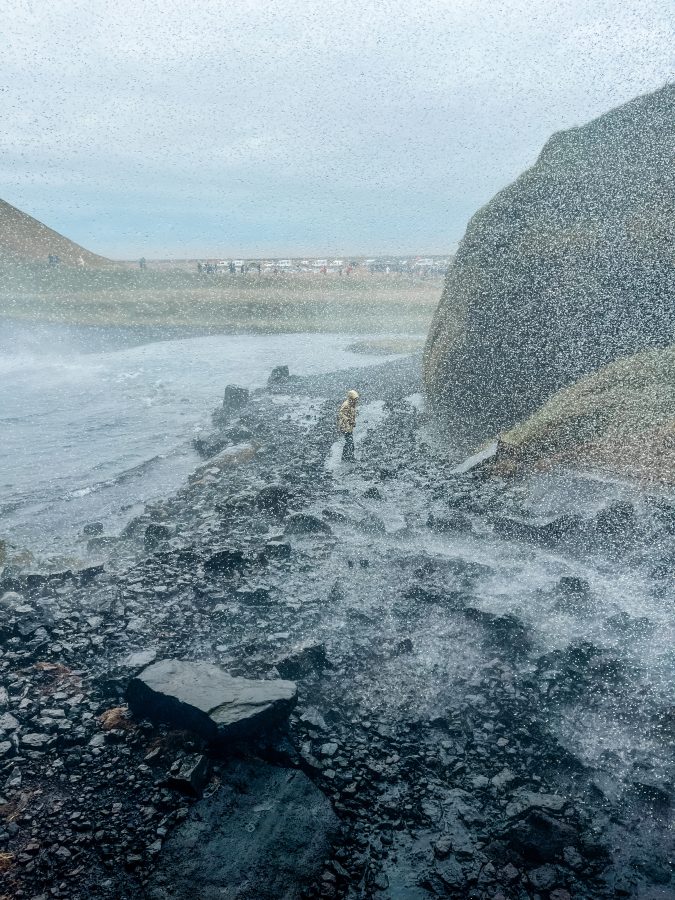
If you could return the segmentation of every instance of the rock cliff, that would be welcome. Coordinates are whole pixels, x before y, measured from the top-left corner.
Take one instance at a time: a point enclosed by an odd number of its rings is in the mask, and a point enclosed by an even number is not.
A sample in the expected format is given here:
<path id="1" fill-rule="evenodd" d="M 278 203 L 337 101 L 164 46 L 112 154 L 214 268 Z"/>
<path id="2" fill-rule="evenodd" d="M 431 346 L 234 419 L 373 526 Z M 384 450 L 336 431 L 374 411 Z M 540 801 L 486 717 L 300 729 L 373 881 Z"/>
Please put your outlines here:
<path id="1" fill-rule="evenodd" d="M 448 275 L 425 350 L 425 385 L 430 402 L 460 442 L 475 442 L 505 429 L 532 413 L 555 392 L 620 357 L 672 344 L 675 327 L 675 165 L 675 84 L 636 99 L 583 126 L 552 136 L 535 164 L 473 216 Z"/>

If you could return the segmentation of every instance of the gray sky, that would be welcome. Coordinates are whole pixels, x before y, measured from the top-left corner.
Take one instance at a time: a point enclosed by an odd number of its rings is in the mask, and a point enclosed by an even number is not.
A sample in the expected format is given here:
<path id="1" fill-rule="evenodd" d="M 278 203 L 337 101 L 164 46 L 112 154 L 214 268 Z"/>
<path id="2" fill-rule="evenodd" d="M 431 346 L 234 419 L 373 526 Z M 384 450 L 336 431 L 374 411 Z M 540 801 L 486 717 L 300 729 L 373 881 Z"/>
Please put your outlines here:
<path id="1" fill-rule="evenodd" d="M 444 251 L 455 247 L 472 212 L 532 163 L 550 133 L 582 123 L 675 77 L 675 6 L 671 0 L 502 0 L 338 0 L 334 2 L 247 0 L 141 2 L 133 0 L 0 0 L 4 42 L 0 94 L 0 196 L 89 248 L 113 257 Z"/>

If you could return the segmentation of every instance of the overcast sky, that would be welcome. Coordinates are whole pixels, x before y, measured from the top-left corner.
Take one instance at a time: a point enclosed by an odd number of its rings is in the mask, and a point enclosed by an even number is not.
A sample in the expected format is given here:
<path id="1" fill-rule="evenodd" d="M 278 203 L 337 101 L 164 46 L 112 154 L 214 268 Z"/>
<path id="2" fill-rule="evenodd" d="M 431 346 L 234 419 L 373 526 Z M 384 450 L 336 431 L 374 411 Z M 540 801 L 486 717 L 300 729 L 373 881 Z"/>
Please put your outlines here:
<path id="1" fill-rule="evenodd" d="M 303 0 L 161 0 L 0 0 L 3 27 L 2 80 L 0 87 L 0 196 L 89 248 L 112 257 L 405 252 L 447 252 L 457 244 L 473 211 L 533 162 L 550 133 L 582 123 L 619 104 L 675 79 L 675 6 L 672 0 L 347 0 L 307 2 Z"/>

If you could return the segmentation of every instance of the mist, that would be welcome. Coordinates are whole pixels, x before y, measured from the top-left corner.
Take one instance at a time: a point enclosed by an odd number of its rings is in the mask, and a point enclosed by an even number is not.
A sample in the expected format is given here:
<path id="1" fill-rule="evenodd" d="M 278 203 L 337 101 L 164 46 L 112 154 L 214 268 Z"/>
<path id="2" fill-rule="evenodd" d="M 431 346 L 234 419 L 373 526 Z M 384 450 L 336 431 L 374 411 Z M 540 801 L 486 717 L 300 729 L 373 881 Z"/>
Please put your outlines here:
<path id="1" fill-rule="evenodd" d="M 445 897 L 478 900 L 667 899 L 675 894 L 674 640 L 675 506 L 675 219 L 673 20 L 669 3 L 567 2 L 428 0 L 416 5 L 210 3 L 147 5 L 61 0 L 45 9 L 29 1 L 5 10 L 0 285 L 0 897 L 77 900 L 431 900 Z"/>

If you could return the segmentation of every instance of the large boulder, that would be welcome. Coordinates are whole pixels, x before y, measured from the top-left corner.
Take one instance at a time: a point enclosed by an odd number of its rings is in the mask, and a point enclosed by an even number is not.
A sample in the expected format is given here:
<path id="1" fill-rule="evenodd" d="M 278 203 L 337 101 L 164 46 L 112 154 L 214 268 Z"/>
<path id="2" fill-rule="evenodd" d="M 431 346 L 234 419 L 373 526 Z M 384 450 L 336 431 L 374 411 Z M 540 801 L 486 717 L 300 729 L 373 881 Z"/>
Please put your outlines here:
<path id="1" fill-rule="evenodd" d="M 530 414 L 556 391 L 618 358 L 649 348 L 661 348 L 672 342 L 675 325 L 675 214 L 675 167 L 671 162 L 675 135 L 675 85 L 668 85 L 655 93 L 638 98 L 584 126 L 554 135 L 546 144 L 536 164 L 474 215 L 447 276 L 444 291 L 427 340 L 424 367 L 425 384 L 430 403 L 452 427 L 454 436 L 469 444 L 494 434 Z"/>
<path id="2" fill-rule="evenodd" d="M 299 900 L 321 873 L 323 863 L 330 853 L 330 842 L 337 834 L 338 822 L 328 800 L 303 773 L 255 761 L 234 763 L 223 773 L 221 786 L 214 794 L 193 807 L 187 820 L 172 832 L 162 852 L 146 893 L 148 900 L 219 900 L 224 897 L 242 900 Z"/>
<path id="3" fill-rule="evenodd" d="M 194 732 L 215 743 L 241 739 L 277 724 L 285 719 L 297 701 L 297 688 L 294 682 L 283 680 L 253 680 L 232 676 L 219 667 L 210 663 L 164 659 L 149 666 L 131 680 L 127 689 L 127 699 L 132 710 L 136 715 Z"/>

